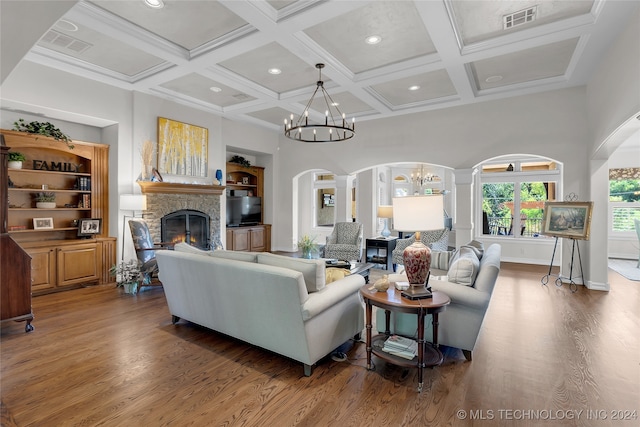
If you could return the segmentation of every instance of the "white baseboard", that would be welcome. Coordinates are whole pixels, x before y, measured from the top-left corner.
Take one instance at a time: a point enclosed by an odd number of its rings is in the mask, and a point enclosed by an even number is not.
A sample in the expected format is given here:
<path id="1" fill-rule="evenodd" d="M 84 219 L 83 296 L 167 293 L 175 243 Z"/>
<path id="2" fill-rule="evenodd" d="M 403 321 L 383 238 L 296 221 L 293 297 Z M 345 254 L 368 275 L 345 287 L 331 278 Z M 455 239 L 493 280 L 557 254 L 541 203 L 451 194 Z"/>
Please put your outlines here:
<path id="1" fill-rule="evenodd" d="M 588 281 L 587 284 L 587 288 L 591 290 L 602 291 L 608 292 L 610 289 L 610 285 L 607 283 Z"/>

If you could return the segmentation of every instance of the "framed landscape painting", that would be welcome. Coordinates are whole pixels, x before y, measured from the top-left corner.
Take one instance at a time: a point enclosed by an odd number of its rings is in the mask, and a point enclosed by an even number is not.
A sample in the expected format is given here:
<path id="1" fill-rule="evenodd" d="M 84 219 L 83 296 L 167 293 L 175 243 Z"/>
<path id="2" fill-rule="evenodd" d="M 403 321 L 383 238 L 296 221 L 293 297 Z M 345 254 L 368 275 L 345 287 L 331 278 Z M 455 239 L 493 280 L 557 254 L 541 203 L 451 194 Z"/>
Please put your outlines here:
<path id="1" fill-rule="evenodd" d="M 208 168 L 208 129 L 201 127 L 164 118 L 158 116 L 158 171 L 162 173 L 195 177 L 206 177 Z"/>
<path id="2" fill-rule="evenodd" d="M 546 202 L 544 208 L 544 214 L 541 234 L 545 235 L 582 240 L 589 240 L 590 226 L 593 206 L 593 202 Z"/>

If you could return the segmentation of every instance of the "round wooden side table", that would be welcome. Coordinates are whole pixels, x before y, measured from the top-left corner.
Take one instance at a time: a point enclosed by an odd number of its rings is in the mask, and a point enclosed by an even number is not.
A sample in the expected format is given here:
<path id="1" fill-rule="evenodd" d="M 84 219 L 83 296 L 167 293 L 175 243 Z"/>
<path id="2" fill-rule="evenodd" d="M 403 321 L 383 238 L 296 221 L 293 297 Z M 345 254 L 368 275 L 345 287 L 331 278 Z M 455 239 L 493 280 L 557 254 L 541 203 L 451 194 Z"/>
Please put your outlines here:
<path id="1" fill-rule="evenodd" d="M 450 298 L 444 293 L 439 291 L 434 291 L 432 297 L 418 300 L 410 300 L 401 296 L 401 292 L 394 287 L 390 287 L 386 292 L 379 292 L 367 285 L 360 287 L 360 292 L 364 299 L 366 308 L 366 335 L 367 369 L 372 370 L 371 358 L 372 354 L 384 360 L 399 366 L 418 368 L 418 392 L 422 392 L 423 384 L 423 368 L 427 366 L 433 366 L 441 364 L 444 358 L 438 347 L 438 314 L 443 311 L 450 302 Z M 390 311 L 416 314 L 418 334 L 417 340 L 418 346 L 418 355 L 411 360 L 390 354 L 382 350 L 385 341 L 390 335 Z M 374 305 L 385 310 L 385 333 L 377 335 L 372 338 L 372 309 Z M 433 342 L 430 346 L 424 339 L 424 326 L 426 314 L 431 314 L 433 318 Z"/>

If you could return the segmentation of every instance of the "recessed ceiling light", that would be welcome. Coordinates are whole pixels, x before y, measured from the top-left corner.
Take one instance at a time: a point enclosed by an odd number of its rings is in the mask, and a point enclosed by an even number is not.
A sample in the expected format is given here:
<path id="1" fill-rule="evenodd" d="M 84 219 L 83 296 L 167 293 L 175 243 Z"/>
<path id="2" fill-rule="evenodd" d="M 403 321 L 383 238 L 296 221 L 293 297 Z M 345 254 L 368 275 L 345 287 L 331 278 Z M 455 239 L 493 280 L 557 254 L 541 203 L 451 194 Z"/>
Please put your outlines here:
<path id="1" fill-rule="evenodd" d="M 374 45 L 379 43 L 382 41 L 382 37 L 377 35 L 374 35 L 367 37 L 365 40 L 367 44 L 369 44 Z"/>
<path id="2" fill-rule="evenodd" d="M 72 22 L 67 20 L 62 19 L 58 21 L 57 21 L 55 25 L 57 29 L 65 31 L 72 32 L 78 31 L 78 26 L 73 23 Z"/>
<path id="3" fill-rule="evenodd" d="M 218 87 L 214 86 L 213 86 L 209 88 L 212 92 L 216 92 L 217 93 L 222 91 L 222 89 Z"/>
<path id="4" fill-rule="evenodd" d="M 503 76 L 499 75 L 493 75 L 495 76 L 491 76 L 485 79 L 485 82 L 489 83 L 493 83 L 501 81 L 503 78 Z"/>
<path id="5" fill-rule="evenodd" d="M 331 105 L 335 107 L 339 106 L 340 104 L 337 102 L 332 102 Z"/>
<path id="6" fill-rule="evenodd" d="M 412 91 L 416 91 L 416 90 L 420 89 L 420 86 L 418 85 L 413 85 L 408 88 L 408 90 Z"/>
<path id="7" fill-rule="evenodd" d="M 270 68 L 268 71 L 270 74 L 275 75 L 281 74 L 281 69 L 277 68 Z"/>
<path id="8" fill-rule="evenodd" d="M 153 8 L 163 8 L 164 6 L 163 0 L 144 0 L 145 4 L 150 7 Z"/>

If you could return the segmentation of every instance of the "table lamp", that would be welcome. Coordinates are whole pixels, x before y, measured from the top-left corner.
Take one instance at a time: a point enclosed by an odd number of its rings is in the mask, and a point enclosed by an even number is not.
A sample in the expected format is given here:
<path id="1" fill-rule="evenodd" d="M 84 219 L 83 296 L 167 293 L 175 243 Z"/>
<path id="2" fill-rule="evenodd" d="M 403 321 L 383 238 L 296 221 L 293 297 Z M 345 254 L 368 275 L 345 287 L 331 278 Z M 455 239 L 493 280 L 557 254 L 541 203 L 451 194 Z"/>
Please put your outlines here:
<path id="1" fill-rule="evenodd" d="M 410 286 L 407 291 L 403 291 L 402 296 L 413 299 L 427 298 L 431 296 L 431 292 L 425 285 L 427 281 L 431 262 L 431 249 L 423 244 L 420 239 L 420 231 L 436 230 L 444 228 L 443 205 L 443 195 L 426 195 L 424 196 L 417 196 L 397 197 L 393 198 L 393 208 L 394 228 L 399 231 L 408 232 L 415 231 L 415 242 L 403 251 L 403 262 Z"/>
<path id="2" fill-rule="evenodd" d="M 390 236 L 390 231 L 388 227 L 388 219 L 393 217 L 393 205 L 382 205 L 377 207 L 377 216 L 384 219 L 384 228 L 381 233 L 382 236 L 386 238 Z"/>

